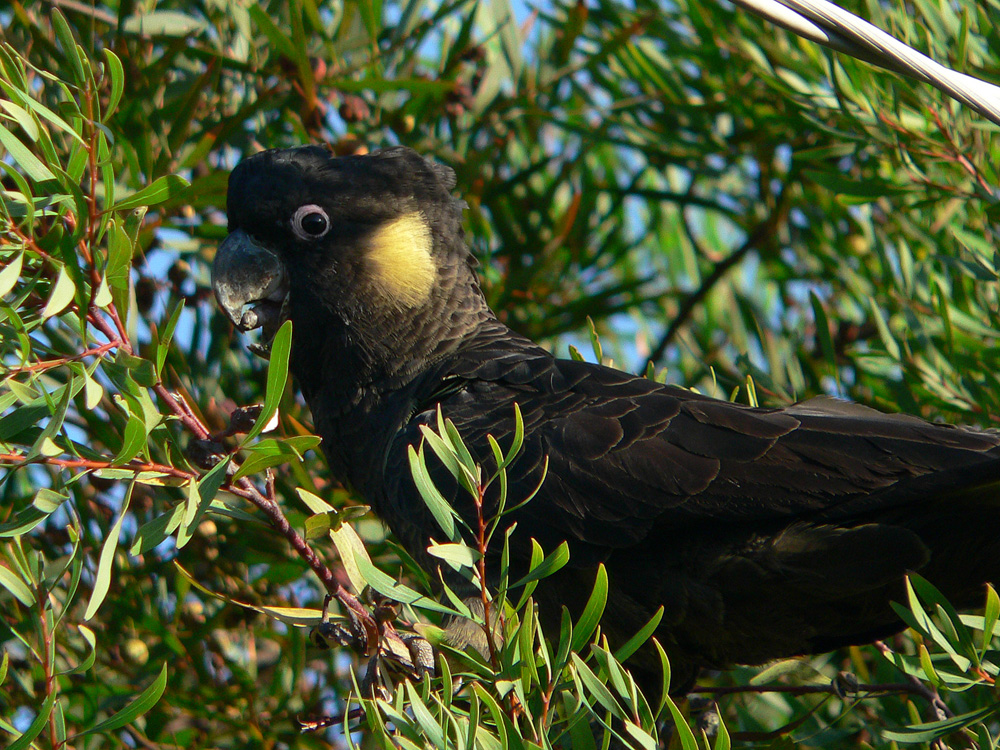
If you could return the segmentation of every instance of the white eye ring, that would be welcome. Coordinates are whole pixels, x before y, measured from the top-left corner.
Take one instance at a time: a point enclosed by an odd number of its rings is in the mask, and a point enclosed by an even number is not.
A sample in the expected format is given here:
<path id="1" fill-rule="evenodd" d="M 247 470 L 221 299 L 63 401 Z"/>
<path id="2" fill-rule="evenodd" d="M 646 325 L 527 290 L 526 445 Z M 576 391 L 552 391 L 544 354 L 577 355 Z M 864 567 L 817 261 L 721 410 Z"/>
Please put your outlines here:
<path id="1" fill-rule="evenodd" d="M 315 204 L 306 204 L 298 208 L 293 215 L 291 224 L 294 232 L 300 239 L 309 241 L 321 238 L 329 231 L 330 227 L 329 217 L 323 208 Z"/>

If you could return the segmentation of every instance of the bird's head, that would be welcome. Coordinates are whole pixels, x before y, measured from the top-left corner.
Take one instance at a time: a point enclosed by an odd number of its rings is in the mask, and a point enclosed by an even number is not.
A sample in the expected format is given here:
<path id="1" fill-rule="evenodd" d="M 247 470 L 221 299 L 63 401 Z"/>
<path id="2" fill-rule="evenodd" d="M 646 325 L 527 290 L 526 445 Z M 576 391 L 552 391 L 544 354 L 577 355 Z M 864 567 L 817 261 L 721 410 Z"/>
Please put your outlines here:
<path id="1" fill-rule="evenodd" d="M 406 148 L 392 148 L 369 155 L 338 158 L 321 147 L 305 147 L 261 152 L 240 163 L 230 176 L 227 200 L 229 234 L 218 249 L 213 268 L 213 286 L 220 305 L 232 322 L 243 331 L 262 328 L 261 344 L 251 348 L 263 354 L 277 329 L 287 317 L 295 322 L 296 349 L 305 344 L 317 356 L 335 341 L 350 342 L 350 351 L 339 354 L 359 361 L 342 364 L 376 371 L 390 366 L 386 362 L 425 357 L 484 314 L 485 307 L 461 227 L 462 202 L 450 195 L 456 183 L 454 173 Z"/>

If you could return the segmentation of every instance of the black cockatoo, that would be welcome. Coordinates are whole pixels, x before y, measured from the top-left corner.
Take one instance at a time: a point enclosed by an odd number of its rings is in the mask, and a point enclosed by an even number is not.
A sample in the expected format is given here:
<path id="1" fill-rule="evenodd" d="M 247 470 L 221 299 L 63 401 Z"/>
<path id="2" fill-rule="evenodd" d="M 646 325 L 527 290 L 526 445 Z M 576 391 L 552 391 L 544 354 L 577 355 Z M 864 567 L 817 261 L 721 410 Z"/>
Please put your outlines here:
<path id="1" fill-rule="evenodd" d="M 548 460 L 548 475 L 535 498 L 515 513 L 514 565 L 527 561 L 532 537 L 549 551 L 565 540 L 572 554 L 568 565 L 538 588 L 536 597 L 543 619 L 558 622 L 562 604 L 577 612 L 591 591 L 597 564 L 606 565 L 610 593 L 602 627 L 614 645 L 632 636 L 662 605 L 665 613 L 655 634 L 671 658 L 674 692 L 689 686 L 700 668 L 748 664 L 871 641 L 903 627 L 889 602 L 903 600 L 906 572 L 918 571 L 961 607 L 980 603 L 985 581 L 1000 579 L 1000 433 L 946 426 L 824 398 L 780 408 L 749 408 L 590 363 L 559 359 L 499 321 L 485 301 L 461 224 L 463 203 L 453 196 L 453 172 L 403 147 L 339 159 L 318 146 L 260 152 L 237 165 L 227 189 L 229 232 L 214 261 L 214 289 L 224 312 L 242 330 L 263 327 L 264 344 L 286 317 L 295 323 L 291 370 L 312 412 L 333 476 L 362 495 L 412 555 L 430 566 L 425 547 L 441 533 L 412 483 L 406 448 L 421 442 L 420 424 L 435 424 L 437 407 L 455 423 L 478 461 L 492 463 L 487 434 L 508 445 L 517 403 L 527 429 L 522 454 L 510 470 L 510 498 L 524 497 L 534 489 Z M 474 506 L 441 466 L 434 477 L 446 498 L 471 525 Z M 659 664 L 651 651 L 639 651 L 628 663 L 639 682 L 658 684 Z M 494 571 L 498 549 L 487 560 Z"/>

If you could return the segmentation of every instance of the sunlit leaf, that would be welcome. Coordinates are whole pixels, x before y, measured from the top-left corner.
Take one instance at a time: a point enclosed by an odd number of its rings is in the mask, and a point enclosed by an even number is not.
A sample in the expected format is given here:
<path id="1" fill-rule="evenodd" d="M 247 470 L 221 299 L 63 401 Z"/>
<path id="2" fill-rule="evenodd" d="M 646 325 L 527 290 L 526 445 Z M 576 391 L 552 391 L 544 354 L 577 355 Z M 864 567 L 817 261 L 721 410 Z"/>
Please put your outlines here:
<path id="1" fill-rule="evenodd" d="M 75 284 L 67 268 L 63 266 L 59 271 L 58 277 L 51 289 L 49 298 L 42 312 L 42 317 L 47 318 L 62 312 L 73 300 L 76 289 Z"/>
<path id="2" fill-rule="evenodd" d="M 116 203 L 110 210 L 114 212 L 119 212 L 140 207 L 157 205 L 175 196 L 190 184 L 184 179 L 175 175 L 166 175 L 156 179 L 150 184 L 138 191 Z"/>
<path id="3" fill-rule="evenodd" d="M 84 616 L 85 621 L 92 619 L 102 605 L 109 590 L 112 576 L 115 557 L 119 542 L 119 538 L 131 499 L 135 484 L 133 481 L 129 486 L 124 498 L 117 520 L 109 530 L 103 542 L 97 569 L 95 574 L 93 588 Z"/>

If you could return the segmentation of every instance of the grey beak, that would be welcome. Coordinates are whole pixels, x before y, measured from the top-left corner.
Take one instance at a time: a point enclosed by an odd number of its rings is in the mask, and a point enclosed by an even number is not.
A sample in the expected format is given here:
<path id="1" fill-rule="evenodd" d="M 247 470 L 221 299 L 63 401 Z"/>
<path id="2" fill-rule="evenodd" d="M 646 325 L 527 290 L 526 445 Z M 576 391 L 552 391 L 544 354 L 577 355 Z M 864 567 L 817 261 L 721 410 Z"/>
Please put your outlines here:
<path id="1" fill-rule="evenodd" d="M 276 255 L 241 230 L 237 230 L 228 235 L 218 248 L 214 261 L 212 275 L 214 291 L 219 305 L 233 324 L 244 331 L 264 326 L 266 335 L 272 327 L 276 329 L 284 315 L 284 306 L 288 293 L 288 278 L 284 264 Z M 245 305 L 257 305 L 253 308 L 244 312 Z"/>

